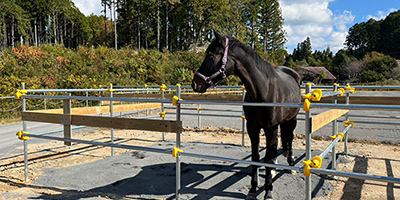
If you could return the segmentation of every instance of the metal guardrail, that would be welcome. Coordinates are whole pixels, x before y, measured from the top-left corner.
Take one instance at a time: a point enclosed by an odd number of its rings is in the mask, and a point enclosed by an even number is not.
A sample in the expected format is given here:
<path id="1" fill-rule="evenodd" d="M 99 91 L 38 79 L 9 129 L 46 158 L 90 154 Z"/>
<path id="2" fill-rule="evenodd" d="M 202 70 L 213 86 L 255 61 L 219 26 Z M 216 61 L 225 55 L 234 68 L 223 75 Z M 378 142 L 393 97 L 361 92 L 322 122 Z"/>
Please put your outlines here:
<path id="1" fill-rule="evenodd" d="M 109 146 L 118 148 L 137 149 L 135 150 L 149 151 L 167 154 L 173 154 L 176 159 L 176 198 L 180 200 L 180 189 L 181 185 L 180 178 L 180 155 L 185 156 L 199 157 L 209 159 L 226 161 L 261 166 L 271 167 L 305 172 L 307 169 L 310 173 L 341 176 L 394 183 L 400 183 L 400 179 L 393 177 L 387 177 L 347 172 L 342 172 L 333 170 L 312 168 L 308 167 L 296 167 L 281 165 L 259 163 L 243 160 L 213 156 L 204 155 L 182 152 L 180 150 L 180 134 L 176 133 L 176 147 L 173 151 L 161 149 L 125 145 L 121 145 L 110 143 L 100 143 L 91 141 L 77 140 L 65 138 L 59 138 L 37 134 L 30 134 L 22 133 L 21 137 L 35 137 L 43 139 L 59 140 L 67 142 L 76 142 L 104 146 Z M 115 101 L 144 102 L 163 103 L 174 103 L 176 106 L 176 120 L 180 122 L 181 110 L 181 104 L 211 104 L 215 105 L 254 106 L 285 107 L 293 107 L 302 108 L 303 104 L 266 103 L 229 102 L 211 101 L 196 101 L 180 100 L 158 99 L 143 99 L 121 98 L 110 97 L 66 96 L 32 95 L 22 95 L 23 111 L 26 110 L 26 98 L 39 99 L 44 98 L 49 99 L 70 100 L 76 100 Z M 310 109 L 319 108 L 329 108 L 355 110 L 400 110 L 400 106 L 370 105 L 349 105 L 349 92 L 346 93 L 346 104 L 319 104 L 311 103 Z M 305 112 L 306 128 L 305 132 L 306 136 L 306 161 L 312 162 L 311 157 L 311 125 L 310 121 L 312 121 L 311 110 Z M 342 132 L 346 132 L 341 136 L 337 137 L 319 156 L 324 157 L 332 149 L 334 157 L 335 154 L 335 145 L 343 136 L 345 141 L 345 154 L 347 151 L 347 141 L 348 131 L 352 125 L 351 125 Z M 306 175 L 306 199 L 311 199 L 311 177 Z M 28 176 L 27 155 L 27 141 L 24 139 L 24 156 L 26 181 Z M 178 98 L 180 97 L 182 87 L 176 86 Z M 333 92 L 328 94 L 332 96 L 335 101 L 337 93 Z M 27 131 L 26 123 L 24 120 L 23 125 L 23 132 Z M 311 86 L 306 87 L 306 93 L 311 93 Z M 332 166 L 335 167 L 336 156 L 332 161 Z M 333 128 L 333 135 L 338 131 Z M 346 121 L 348 121 L 348 115 L 345 115 Z M 337 123 L 336 119 L 333 123 Z M 24 84 L 22 88 L 24 89 Z"/>

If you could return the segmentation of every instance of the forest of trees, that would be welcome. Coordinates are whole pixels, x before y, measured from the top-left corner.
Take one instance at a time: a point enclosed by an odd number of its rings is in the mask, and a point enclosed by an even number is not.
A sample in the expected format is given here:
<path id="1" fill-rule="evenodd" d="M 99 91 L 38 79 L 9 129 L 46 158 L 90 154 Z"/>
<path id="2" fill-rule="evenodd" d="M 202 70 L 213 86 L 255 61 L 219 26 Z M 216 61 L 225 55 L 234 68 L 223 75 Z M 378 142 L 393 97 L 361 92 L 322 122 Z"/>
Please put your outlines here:
<path id="1" fill-rule="evenodd" d="M 371 19 L 366 22 L 357 23 L 350 28 L 345 44 L 346 48 L 339 50 L 334 56 L 328 45 L 326 50 L 312 52 L 310 37 L 298 44 L 294 50 L 292 55 L 289 55 L 287 62 L 292 66 L 324 66 L 336 76 L 339 80 L 346 80 L 350 82 L 359 82 L 364 83 L 382 81 L 388 79 L 395 80 L 399 80 L 400 76 L 400 69 L 395 59 L 400 59 L 400 10 L 391 13 L 384 19 L 378 21 Z"/>
<path id="2" fill-rule="evenodd" d="M 9 47 L 13 48 L 18 44 L 27 44 L 34 46 L 46 43 L 61 44 L 69 48 L 76 48 L 80 45 L 85 46 L 103 46 L 119 48 L 129 46 L 140 50 L 140 48 L 175 51 L 187 50 L 193 47 L 201 46 L 209 42 L 212 37 L 212 30 L 218 30 L 223 33 L 234 36 L 249 45 L 263 55 L 272 59 L 284 59 L 285 33 L 282 28 L 283 20 L 278 1 L 274 0 L 257 1 L 251 0 L 136 0 L 98 0 L 104 7 L 102 12 L 110 14 L 111 18 L 93 15 L 85 16 L 79 11 L 71 0 L 0 0 L 0 44 L 2 48 Z"/>
<path id="3" fill-rule="evenodd" d="M 118 0 L 98 0 L 104 8 L 101 16 L 94 15 L 86 16 L 80 12 L 71 0 L 0 0 L 0 49 L 14 48 L 20 46 L 40 46 L 44 44 L 59 45 L 72 49 L 76 49 L 80 46 L 89 47 L 127 48 L 139 50 L 146 49 L 156 50 L 162 52 L 175 52 L 191 50 L 208 44 L 213 37 L 212 31 L 217 30 L 225 34 L 233 36 L 252 47 L 267 61 L 280 65 L 284 64 L 296 68 L 304 66 L 324 66 L 335 75 L 338 79 L 356 82 L 371 82 L 386 79 L 398 79 L 400 75 L 395 65 L 396 59 L 400 59 L 400 11 L 390 13 L 386 18 L 379 21 L 372 19 L 366 22 L 358 23 L 351 27 L 345 43 L 346 48 L 340 50 L 334 55 L 329 47 L 322 51 L 318 50 L 312 51 L 311 38 L 307 38 L 296 47 L 290 56 L 284 48 L 286 40 L 284 31 L 282 27 L 284 22 L 278 0 Z"/>

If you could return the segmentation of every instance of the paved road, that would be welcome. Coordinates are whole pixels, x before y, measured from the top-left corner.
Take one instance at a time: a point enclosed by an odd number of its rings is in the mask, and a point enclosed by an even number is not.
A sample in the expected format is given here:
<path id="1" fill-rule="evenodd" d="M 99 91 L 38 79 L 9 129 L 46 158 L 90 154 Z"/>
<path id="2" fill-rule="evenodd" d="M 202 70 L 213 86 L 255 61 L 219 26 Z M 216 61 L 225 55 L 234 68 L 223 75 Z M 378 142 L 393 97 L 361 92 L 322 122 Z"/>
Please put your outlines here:
<path id="1" fill-rule="evenodd" d="M 349 133 L 349 138 L 354 138 L 360 140 L 374 140 L 393 143 L 400 144 L 400 125 L 392 125 L 368 124 L 356 123 L 354 128 L 351 129 Z M 202 126 L 227 127 L 237 129 L 242 129 L 241 107 L 237 106 L 228 106 L 202 105 L 202 113 L 206 114 L 221 115 L 233 115 L 237 117 L 218 117 L 202 116 L 200 121 Z M 22 123 L 0 126 L 0 158 L 13 153 L 19 153 L 23 150 L 17 148 L 23 145 L 22 141 L 18 140 L 15 133 L 22 129 Z M 373 119 L 357 117 L 349 117 L 353 121 L 375 121 L 400 123 L 400 112 L 378 111 L 350 111 L 350 115 L 365 115 L 394 116 L 398 119 L 385 119 L 381 118 L 377 119 Z M 32 122 L 28 122 L 28 131 L 32 134 L 49 131 L 62 129 L 62 125 Z M 198 126 L 198 117 L 193 115 L 182 115 L 183 126 L 196 127 Z M 313 133 L 313 135 L 319 135 L 330 136 L 332 132 L 331 124 Z M 295 133 L 300 134 L 304 134 L 305 127 L 304 124 L 304 120 L 299 120 Z M 191 108 L 194 110 L 183 110 L 183 113 L 197 114 L 196 110 L 197 106 L 189 106 L 187 105 L 183 108 Z M 29 144 L 43 143 L 48 141 L 31 138 Z M 84 132 L 94 129 L 85 128 L 74 130 L 73 133 Z M 400 92 L 392 93 L 386 93 L 379 93 L 382 95 L 399 96 Z M 173 114 L 167 114 L 167 119 L 175 120 L 176 116 Z M 215 111 L 206 111 L 205 109 L 229 110 L 229 112 Z M 317 114 L 322 112 L 325 110 L 313 110 L 313 114 Z M 345 128 L 339 122 L 339 132 Z M 62 136 L 62 132 L 59 132 L 52 135 Z M 299 115 L 299 118 L 304 118 L 304 115 Z M 365 92 L 363 95 L 367 95 Z"/>

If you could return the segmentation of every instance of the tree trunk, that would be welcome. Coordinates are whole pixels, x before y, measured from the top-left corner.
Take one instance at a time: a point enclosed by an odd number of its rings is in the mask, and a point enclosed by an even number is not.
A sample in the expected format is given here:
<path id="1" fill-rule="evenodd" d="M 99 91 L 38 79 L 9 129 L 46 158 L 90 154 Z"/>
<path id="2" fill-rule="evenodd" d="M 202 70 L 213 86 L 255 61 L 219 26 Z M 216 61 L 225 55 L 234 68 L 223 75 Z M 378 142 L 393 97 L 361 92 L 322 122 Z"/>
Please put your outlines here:
<path id="1" fill-rule="evenodd" d="M 71 44 L 70 44 L 73 49 L 75 46 L 73 42 L 74 36 L 74 32 L 73 31 L 74 27 L 74 23 L 72 23 L 71 28 Z"/>
<path id="2" fill-rule="evenodd" d="M 5 16 L 3 12 L 2 20 L 3 18 L 3 23 L 4 37 L 4 41 L 3 42 L 4 48 L 6 48 L 8 44 L 7 37 L 7 32 L 5 20 Z"/>
<path id="3" fill-rule="evenodd" d="M 115 50 L 117 50 L 117 32 L 116 21 L 117 23 L 116 19 L 117 18 L 116 16 L 116 12 L 117 2 L 115 1 L 113 1 L 114 9 L 114 29 L 115 45 Z"/>
<path id="4" fill-rule="evenodd" d="M 160 0 L 158 0 L 157 9 L 157 50 L 160 51 L 160 4 L 161 4 Z"/>
<path id="5" fill-rule="evenodd" d="M 140 0 L 138 12 L 139 12 L 138 15 L 138 50 L 142 49 L 141 48 L 141 37 L 140 33 L 141 23 L 141 5 L 142 1 Z"/>
<path id="6" fill-rule="evenodd" d="M 167 0 L 166 5 L 166 46 L 167 50 L 169 48 L 168 41 L 168 19 L 169 21 L 168 16 L 169 12 L 168 8 L 169 10 L 168 6 L 169 8 L 168 4 L 169 6 L 168 2 L 169 4 L 168 0 Z"/>
<path id="7" fill-rule="evenodd" d="M 56 12 L 53 16 L 53 18 L 54 22 L 53 20 L 54 28 L 53 26 L 54 32 L 54 36 L 56 46 L 58 44 L 57 29 L 58 29 L 57 24 L 58 26 L 57 21 L 57 14 Z"/>
<path id="8" fill-rule="evenodd" d="M 107 40 L 106 41 L 107 37 L 107 18 L 106 14 L 107 8 L 106 7 L 107 3 L 105 1 L 104 3 L 104 11 L 105 15 L 104 19 L 105 23 L 105 33 L 104 46 L 107 46 L 106 42 Z"/>
<path id="9" fill-rule="evenodd" d="M 35 33 L 34 37 L 34 41 L 36 48 L 38 44 L 37 26 L 37 22 L 35 18 L 34 23 L 34 30 L 35 28 L 34 33 L 35 31 L 34 35 Z"/>
<path id="10" fill-rule="evenodd" d="M 14 22 L 15 24 L 14 19 L 15 19 L 13 15 L 12 17 L 11 30 L 11 44 L 12 48 L 15 48 L 14 39 L 15 41 L 14 34 L 14 25 L 15 27 Z"/>
<path id="11" fill-rule="evenodd" d="M 48 18 L 49 22 L 48 23 L 48 28 L 46 32 L 46 34 L 51 33 L 51 28 L 50 30 L 51 24 L 51 18 L 49 14 Z M 51 34 L 49 34 L 49 42 L 47 43 L 51 44 Z"/>

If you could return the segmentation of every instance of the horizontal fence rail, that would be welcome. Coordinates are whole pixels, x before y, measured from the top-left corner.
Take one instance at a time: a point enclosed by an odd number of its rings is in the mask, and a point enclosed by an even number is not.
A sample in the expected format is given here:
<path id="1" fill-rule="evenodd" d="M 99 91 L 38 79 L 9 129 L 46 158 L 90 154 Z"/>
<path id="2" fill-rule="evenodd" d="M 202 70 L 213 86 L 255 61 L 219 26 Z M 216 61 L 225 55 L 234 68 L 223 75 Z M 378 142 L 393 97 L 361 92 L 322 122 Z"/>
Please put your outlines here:
<path id="1" fill-rule="evenodd" d="M 73 96 L 67 95 L 59 96 L 22 94 L 23 108 L 22 116 L 23 124 L 23 136 L 43 139 L 64 141 L 66 145 L 72 142 L 103 146 L 109 146 L 113 148 L 122 148 L 168 154 L 173 154 L 176 159 L 176 198 L 180 200 L 180 161 L 179 156 L 186 156 L 261 166 L 303 172 L 305 176 L 306 194 L 306 199 L 311 199 L 311 177 L 306 175 L 306 165 L 299 167 L 261 163 L 243 160 L 184 152 L 180 151 L 180 135 L 182 127 L 181 115 L 188 115 L 228 117 L 242 117 L 244 125 L 243 111 L 217 110 L 231 112 L 242 112 L 242 115 L 200 114 L 200 111 L 216 111 L 212 109 L 186 109 L 190 110 L 197 110 L 199 113 L 181 113 L 181 105 L 203 105 L 217 105 L 248 106 L 304 108 L 304 104 L 272 103 L 255 103 L 243 102 L 245 91 L 242 86 L 225 86 L 206 94 L 194 94 L 190 86 L 167 86 L 166 88 L 174 90 L 179 100 L 172 100 L 173 94 L 167 94 L 165 88 L 161 91 L 160 86 L 143 86 L 139 87 L 127 86 L 114 86 L 110 85 L 100 89 L 71 89 L 25 90 L 29 93 L 61 92 L 66 93 L 79 92 L 101 92 L 107 97 L 89 97 L 88 93 L 84 96 Z M 106 127 L 112 129 L 112 137 L 114 128 L 172 132 L 176 133 L 176 147 L 173 151 L 162 149 L 116 144 L 112 140 L 111 143 L 105 143 L 73 139 L 65 135 L 66 131 L 76 128 L 83 128 L 88 126 L 95 127 Z M 305 112 L 306 130 L 306 160 L 310 160 L 311 150 L 311 133 L 332 122 L 337 124 L 338 118 L 344 115 L 348 124 L 349 110 L 373 110 L 400 111 L 400 105 L 381 105 L 349 104 L 349 96 L 354 90 L 337 91 L 337 87 L 317 87 L 322 89 L 326 88 L 334 91 L 325 91 L 320 95 L 323 99 L 322 103 L 311 102 L 309 109 L 333 109 L 311 117 L 311 111 Z M 162 114 L 136 118 L 113 118 L 113 112 L 118 112 L 112 102 L 137 102 L 161 104 Z M 72 100 L 109 102 L 109 106 L 100 112 L 110 112 L 110 117 L 87 116 L 74 114 L 74 110 L 70 108 Z M 64 138 L 43 136 L 56 131 L 34 134 L 26 134 L 27 127 L 25 121 L 33 121 L 55 123 L 64 125 Z M 340 176 L 393 183 L 400 183 L 400 178 L 380 176 L 315 168 L 307 168 L 310 173 Z M 64 109 L 46 113 L 34 112 L 26 112 L 26 99 L 60 99 L 64 104 Z M 323 159 L 332 149 L 332 155 L 335 156 L 335 147 L 339 140 L 345 139 L 345 154 L 347 150 L 347 138 L 349 129 L 354 125 L 350 124 L 320 155 Z M 176 109 L 176 121 L 165 120 L 164 103 L 174 104 Z M 353 86 L 357 89 L 400 89 L 400 86 L 396 87 Z M 27 143 L 24 139 L 24 151 L 25 173 L 27 181 Z M 324 101 L 332 102 L 332 97 L 335 102 L 344 100 L 345 104 L 329 104 Z M 78 114 L 95 112 L 87 108 Z M 232 95 L 230 89 L 234 89 L 241 95 Z M 162 117 L 162 120 L 148 120 L 154 117 Z M 310 93 L 311 86 L 306 86 L 306 93 Z M 345 97 L 338 97 L 338 95 L 345 95 Z M 80 125 L 77 127 L 70 127 L 73 125 Z M 182 89 L 187 90 L 184 94 Z M 394 99 L 399 97 L 393 97 L 390 101 Z M 335 166 L 333 160 L 331 165 Z M 26 89 L 23 84 L 22 89 Z M 125 110 L 121 107 L 121 112 Z"/>

